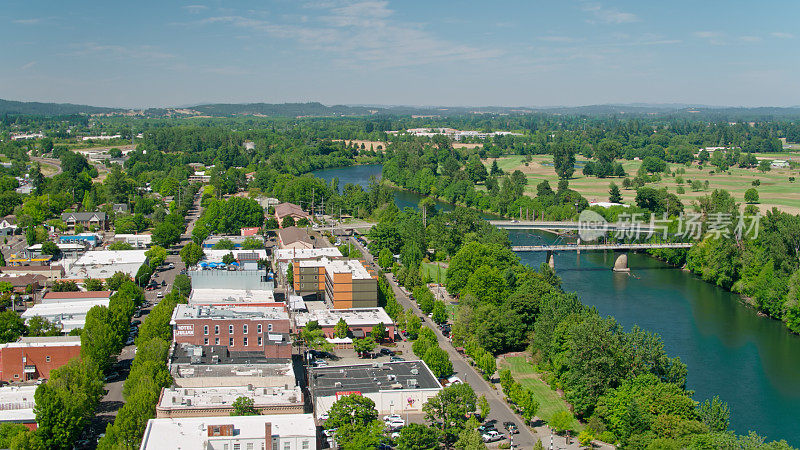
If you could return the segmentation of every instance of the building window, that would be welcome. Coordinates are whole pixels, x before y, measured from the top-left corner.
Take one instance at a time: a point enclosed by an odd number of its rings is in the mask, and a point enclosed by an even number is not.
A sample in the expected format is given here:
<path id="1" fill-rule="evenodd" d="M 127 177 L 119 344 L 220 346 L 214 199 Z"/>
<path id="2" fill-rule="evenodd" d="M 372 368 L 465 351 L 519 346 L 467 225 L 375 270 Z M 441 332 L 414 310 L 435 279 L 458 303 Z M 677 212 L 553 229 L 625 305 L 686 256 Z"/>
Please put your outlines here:
<path id="1" fill-rule="evenodd" d="M 234 338 L 229 338 L 229 346 L 232 347 L 234 346 Z"/>
<path id="2" fill-rule="evenodd" d="M 209 343 L 209 338 L 204 338 L 204 345 L 208 345 Z"/>
<path id="3" fill-rule="evenodd" d="M 46 362 L 49 362 L 47 363 L 51 362 L 51 358 L 50 356 L 46 356 Z"/>
<path id="4" fill-rule="evenodd" d="M 204 335 L 208 335 L 209 333 L 209 329 L 208 325 L 204 325 L 203 329 Z"/>
<path id="5" fill-rule="evenodd" d="M 243 326 L 243 334 L 248 334 L 248 326 L 249 325 L 245 324 Z"/>
<path id="6" fill-rule="evenodd" d="M 262 325 L 263 324 L 258 324 L 257 327 L 257 333 L 260 334 L 263 332 Z"/>
<path id="7" fill-rule="evenodd" d="M 260 335 L 258 338 L 258 345 L 259 347 L 263 346 L 263 339 Z"/>
<path id="8" fill-rule="evenodd" d="M 254 448 L 254 447 L 253 443 L 247 443 L 246 446 L 247 450 L 253 450 Z"/>
<path id="9" fill-rule="evenodd" d="M 279 443 L 276 439 L 273 443 L 272 450 L 279 450 Z"/>
<path id="10" fill-rule="evenodd" d="M 238 443 L 234 443 L 233 446 L 233 450 L 240 450 L 240 444 Z"/>
<path id="11" fill-rule="evenodd" d="M 220 345 L 220 340 L 219 338 L 215 338 L 215 345 Z"/>
<path id="12" fill-rule="evenodd" d="M 248 339 L 249 338 L 245 337 L 243 339 L 243 344 L 244 346 L 248 346 Z"/>
<path id="13" fill-rule="evenodd" d="M 291 446 L 290 442 L 285 442 L 284 445 L 284 450 L 291 450 Z"/>
<path id="14" fill-rule="evenodd" d="M 270 322 L 267 327 L 268 332 L 271 332 L 273 330 L 273 326 Z"/>
<path id="15" fill-rule="evenodd" d="M 229 334 L 234 334 L 234 327 L 233 325 L 229 325 Z"/>
<path id="16" fill-rule="evenodd" d="M 215 335 L 219 334 L 220 333 L 219 326 L 220 325 L 215 325 L 214 327 L 214 331 Z"/>
<path id="17" fill-rule="evenodd" d="M 309 441 L 307 440 L 303 440 L 302 443 L 302 449 L 305 450 L 309 449 Z"/>

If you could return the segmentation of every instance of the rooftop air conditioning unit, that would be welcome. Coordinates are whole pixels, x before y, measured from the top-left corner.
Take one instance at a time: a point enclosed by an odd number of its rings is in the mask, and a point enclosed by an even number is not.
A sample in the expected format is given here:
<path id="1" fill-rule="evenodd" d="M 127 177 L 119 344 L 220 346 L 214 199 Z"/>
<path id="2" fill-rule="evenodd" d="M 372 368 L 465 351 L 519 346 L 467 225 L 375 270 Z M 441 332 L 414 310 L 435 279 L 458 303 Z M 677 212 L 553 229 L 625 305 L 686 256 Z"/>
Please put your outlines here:
<path id="1" fill-rule="evenodd" d="M 410 373 L 414 375 L 418 375 L 419 374 L 419 370 L 416 368 L 412 368 L 410 371 Z"/>
<path id="2" fill-rule="evenodd" d="M 334 385 L 334 387 L 342 387 L 342 383 L 340 382 L 335 382 Z"/>

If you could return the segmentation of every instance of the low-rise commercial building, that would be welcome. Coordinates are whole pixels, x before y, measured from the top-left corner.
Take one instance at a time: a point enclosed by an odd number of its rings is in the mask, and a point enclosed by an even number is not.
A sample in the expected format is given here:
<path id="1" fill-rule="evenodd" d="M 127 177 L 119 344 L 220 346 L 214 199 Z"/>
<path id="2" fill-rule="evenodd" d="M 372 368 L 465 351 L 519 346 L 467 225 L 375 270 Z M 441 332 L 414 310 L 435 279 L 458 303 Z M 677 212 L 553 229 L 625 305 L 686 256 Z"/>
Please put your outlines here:
<path id="1" fill-rule="evenodd" d="M 311 310 L 306 312 L 295 312 L 295 325 L 298 330 L 304 328 L 309 321 L 316 321 L 327 338 L 334 338 L 334 329 L 339 320 L 343 320 L 347 323 L 351 336 L 355 338 L 362 338 L 369 334 L 374 327 L 382 323 L 386 328 L 388 340 L 394 340 L 395 330 L 395 324 L 383 308 L 377 307 L 373 308 L 360 308 L 332 310 L 328 309 Z"/>
<path id="2" fill-rule="evenodd" d="M 311 369 L 311 394 L 314 400 L 314 412 L 317 417 L 328 412 L 334 402 L 343 396 L 354 394 L 370 398 L 374 401 L 379 414 L 421 413 L 424 403 L 441 391 L 442 386 L 423 360 L 402 362 L 377 363 L 343 366 L 320 367 Z"/>
<path id="3" fill-rule="evenodd" d="M 206 239 L 202 244 L 203 248 L 208 249 L 212 248 L 221 241 L 225 240 L 229 241 L 233 243 L 234 248 L 241 249 L 243 243 L 247 240 L 252 240 L 254 239 L 260 241 L 263 245 L 263 237 L 259 235 L 252 235 L 248 236 L 238 235 L 224 235 L 220 236 L 211 236 Z"/>
<path id="4" fill-rule="evenodd" d="M 64 292 L 48 292 L 42 297 L 41 304 L 47 304 L 66 303 L 86 301 L 110 301 L 112 291 L 105 290 L 107 291 L 86 291 Z"/>
<path id="5" fill-rule="evenodd" d="M 55 336 L 53 337 L 24 337 L 15 342 L 0 344 L 0 380 L 8 382 L 14 382 L 36 380 L 42 378 L 49 379 L 51 371 L 65 365 L 70 359 L 80 357 L 80 351 L 81 345 L 79 336 Z"/>
<path id="6" fill-rule="evenodd" d="M 199 289 L 193 289 L 189 298 L 189 304 L 206 305 L 272 306 L 281 305 L 276 303 L 273 290 L 221 289 L 201 288 Z"/>
<path id="7" fill-rule="evenodd" d="M 107 298 L 98 300 L 83 300 L 54 303 L 43 303 L 37 304 L 23 312 L 21 316 L 26 322 L 36 316 L 42 317 L 59 327 L 63 333 L 67 333 L 76 328 L 84 328 L 87 313 L 93 306 L 103 306 L 108 307 L 110 302 Z"/>
<path id="8" fill-rule="evenodd" d="M 7 275 L 40 275 L 46 277 L 49 282 L 60 280 L 65 276 L 65 270 L 63 266 L 35 265 L 33 266 L 8 266 L 0 267 L 0 273 Z"/>
<path id="9" fill-rule="evenodd" d="M 278 242 L 281 249 L 309 249 L 314 248 L 314 241 L 306 230 L 295 226 L 288 227 L 279 229 L 277 233 Z"/>
<path id="10" fill-rule="evenodd" d="M 170 351 L 168 366 L 176 387 L 189 388 L 224 386 L 244 386 L 251 385 L 258 388 L 279 387 L 289 388 L 297 385 L 292 362 L 284 358 L 268 358 L 260 351 L 230 351 L 226 346 L 198 346 L 173 342 Z"/>
<path id="11" fill-rule="evenodd" d="M 36 416 L 34 412 L 35 401 L 34 396 L 37 386 L 35 385 L 13 385 L 9 386 L 0 387 L 0 423 L 15 423 L 22 424 L 32 430 L 37 428 Z"/>
<path id="12" fill-rule="evenodd" d="M 317 450 L 317 432 L 313 416 L 309 414 L 286 415 L 234 416 L 227 417 L 165 418 L 150 419 L 145 430 L 140 450 L 180 449 L 229 450 Z"/>
<path id="13" fill-rule="evenodd" d="M 251 386 L 232 386 L 230 387 L 183 388 L 166 388 L 162 390 L 156 409 L 156 418 L 230 416 L 233 411 L 233 404 L 239 396 L 252 399 L 254 408 L 262 415 L 273 414 L 301 414 L 304 410 L 304 399 L 300 386 L 259 388 Z"/>
<path id="14" fill-rule="evenodd" d="M 64 262 L 66 271 L 65 278 L 75 280 L 84 280 L 89 278 L 104 280 L 112 276 L 117 272 L 122 272 L 133 278 L 146 259 L 145 254 L 146 250 L 95 250 L 87 252 L 76 260 Z"/>
<path id="15" fill-rule="evenodd" d="M 6 282 L 11 284 L 14 292 L 20 294 L 27 293 L 29 285 L 32 292 L 40 289 L 46 285 L 47 279 L 44 275 L 32 274 L 15 274 L 13 273 L 8 275 L 0 275 L 0 283 Z"/>
<path id="16" fill-rule="evenodd" d="M 103 242 L 101 236 L 95 233 L 81 233 L 74 235 L 65 235 L 59 236 L 59 242 L 65 244 L 71 244 L 82 243 L 90 247 L 95 247 Z"/>
<path id="17" fill-rule="evenodd" d="M 227 347 L 231 351 L 242 351 L 261 352 L 266 358 L 291 358 L 292 348 L 290 337 L 291 328 L 288 314 L 284 306 L 208 306 L 179 304 L 174 309 L 171 322 L 175 342 L 196 345 L 219 345 Z"/>
<path id="18" fill-rule="evenodd" d="M 152 234 L 115 234 L 113 240 L 116 242 L 123 242 L 127 243 L 136 248 L 149 248 L 152 244 Z"/>

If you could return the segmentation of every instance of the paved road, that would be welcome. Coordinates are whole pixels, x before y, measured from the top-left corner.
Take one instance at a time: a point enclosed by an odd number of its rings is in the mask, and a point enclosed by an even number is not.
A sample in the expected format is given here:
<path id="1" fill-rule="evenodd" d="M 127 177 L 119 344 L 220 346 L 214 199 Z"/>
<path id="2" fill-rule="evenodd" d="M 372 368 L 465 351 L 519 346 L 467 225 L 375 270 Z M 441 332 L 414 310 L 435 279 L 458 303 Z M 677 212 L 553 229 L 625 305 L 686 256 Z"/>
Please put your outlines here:
<path id="1" fill-rule="evenodd" d="M 418 316 L 423 318 L 423 323 L 433 329 L 439 342 L 439 346 L 447 352 L 457 375 L 464 382 L 472 386 L 478 396 L 485 395 L 492 409 L 487 420 L 495 420 L 499 431 L 503 431 L 502 423 L 508 421 L 516 423 L 520 429 L 520 433 L 513 436 L 514 447 L 528 449 L 533 448 L 538 437 L 533 434 L 527 427 L 519 427 L 523 420 L 511 410 L 498 392 L 469 364 L 463 356 L 456 351 L 449 339 L 444 336 L 436 325 L 422 313 L 414 301 L 409 298 L 405 290 L 392 280 L 391 275 L 387 275 L 387 280 L 391 286 L 399 303 L 405 308 L 411 308 Z M 359 247 L 368 263 L 374 264 L 372 256 L 355 238 L 350 239 Z M 545 443 L 549 444 L 549 440 Z"/>
<path id="2" fill-rule="evenodd" d="M 107 424 L 113 422 L 119 410 L 124 404 L 122 392 L 123 385 L 128 375 L 131 363 L 135 355 L 135 345 L 130 345 L 123 349 L 117 359 L 115 370 L 119 375 L 117 379 L 107 382 L 105 386 L 107 392 L 98 407 L 98 411 L 90 426 L 91 430 L 89 442 L 84 445 L 78 445 L 77 448 L 95 448 L 97 436 L 105 432 Z M 185 267 L 177 254 L 175 255 L 168 255 L 164 266 L 152 276 L 158 283 L 165 282 L 165 286 L 161 286 L 157 289 L 145 291 L 145 304 L 142 308 L 142 315 L 137 319 L 143 322 L 151 310 L 160 300 L 158 293 L 165 295 L 170 292 L 176 276 Z M 200 195 L 195 198 L 195 205 L 187 214 L 187 232 L 182 234 L 180 243 L 176 245 L 175 249 L 181 248 L 191 236 L 191 231 L 201 211 L 199 205 Z M 169 263 L 175 264 L 173 269 L 168 268 Z"/>
<path id="3" fill-rule="evenodd" d="M 38 162 L 44 166 L 49 166 L 55 168 L 55 172 L 46 177 L 52 177 L 61 173 L 62 169 L 60 164 L 60 160 L 51 158 L 34 157 L 29 155 L 29 159 L 33 161 Z"/>

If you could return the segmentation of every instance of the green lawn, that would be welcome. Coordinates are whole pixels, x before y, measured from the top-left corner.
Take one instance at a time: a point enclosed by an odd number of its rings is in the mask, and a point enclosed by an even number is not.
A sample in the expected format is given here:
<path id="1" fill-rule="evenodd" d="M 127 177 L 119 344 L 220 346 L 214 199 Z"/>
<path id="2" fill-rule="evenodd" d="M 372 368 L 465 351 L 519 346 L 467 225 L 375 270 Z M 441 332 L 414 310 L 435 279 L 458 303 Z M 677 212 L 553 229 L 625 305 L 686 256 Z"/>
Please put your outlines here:
<path id="1" fill-rule="evenodd" d="M 506 359 L 508 366 L 516 380 L 522 385 L 533 393 L 540 405 L 537 416 L 548 422 L 556 412 L 564 410 L 569 410 L 567 404 L 558 394 L 542 381 L 535 377 L 536 370 L 532 364 L 528 363 L 524 357 L 508 357 Z M 575 428 L 579 431 L 583 430 L 584 426 L 575 420 Z"/>
<path id="2" fill-rule="evenodd" d="M 422 262 L 422 271 L 423 279 L 429 275 L 431 280 L 436 283 L 445 284 L 447 279 L 446 277 L 447 267 L 438 266 L 434 263 L 428 263 Z"/>

